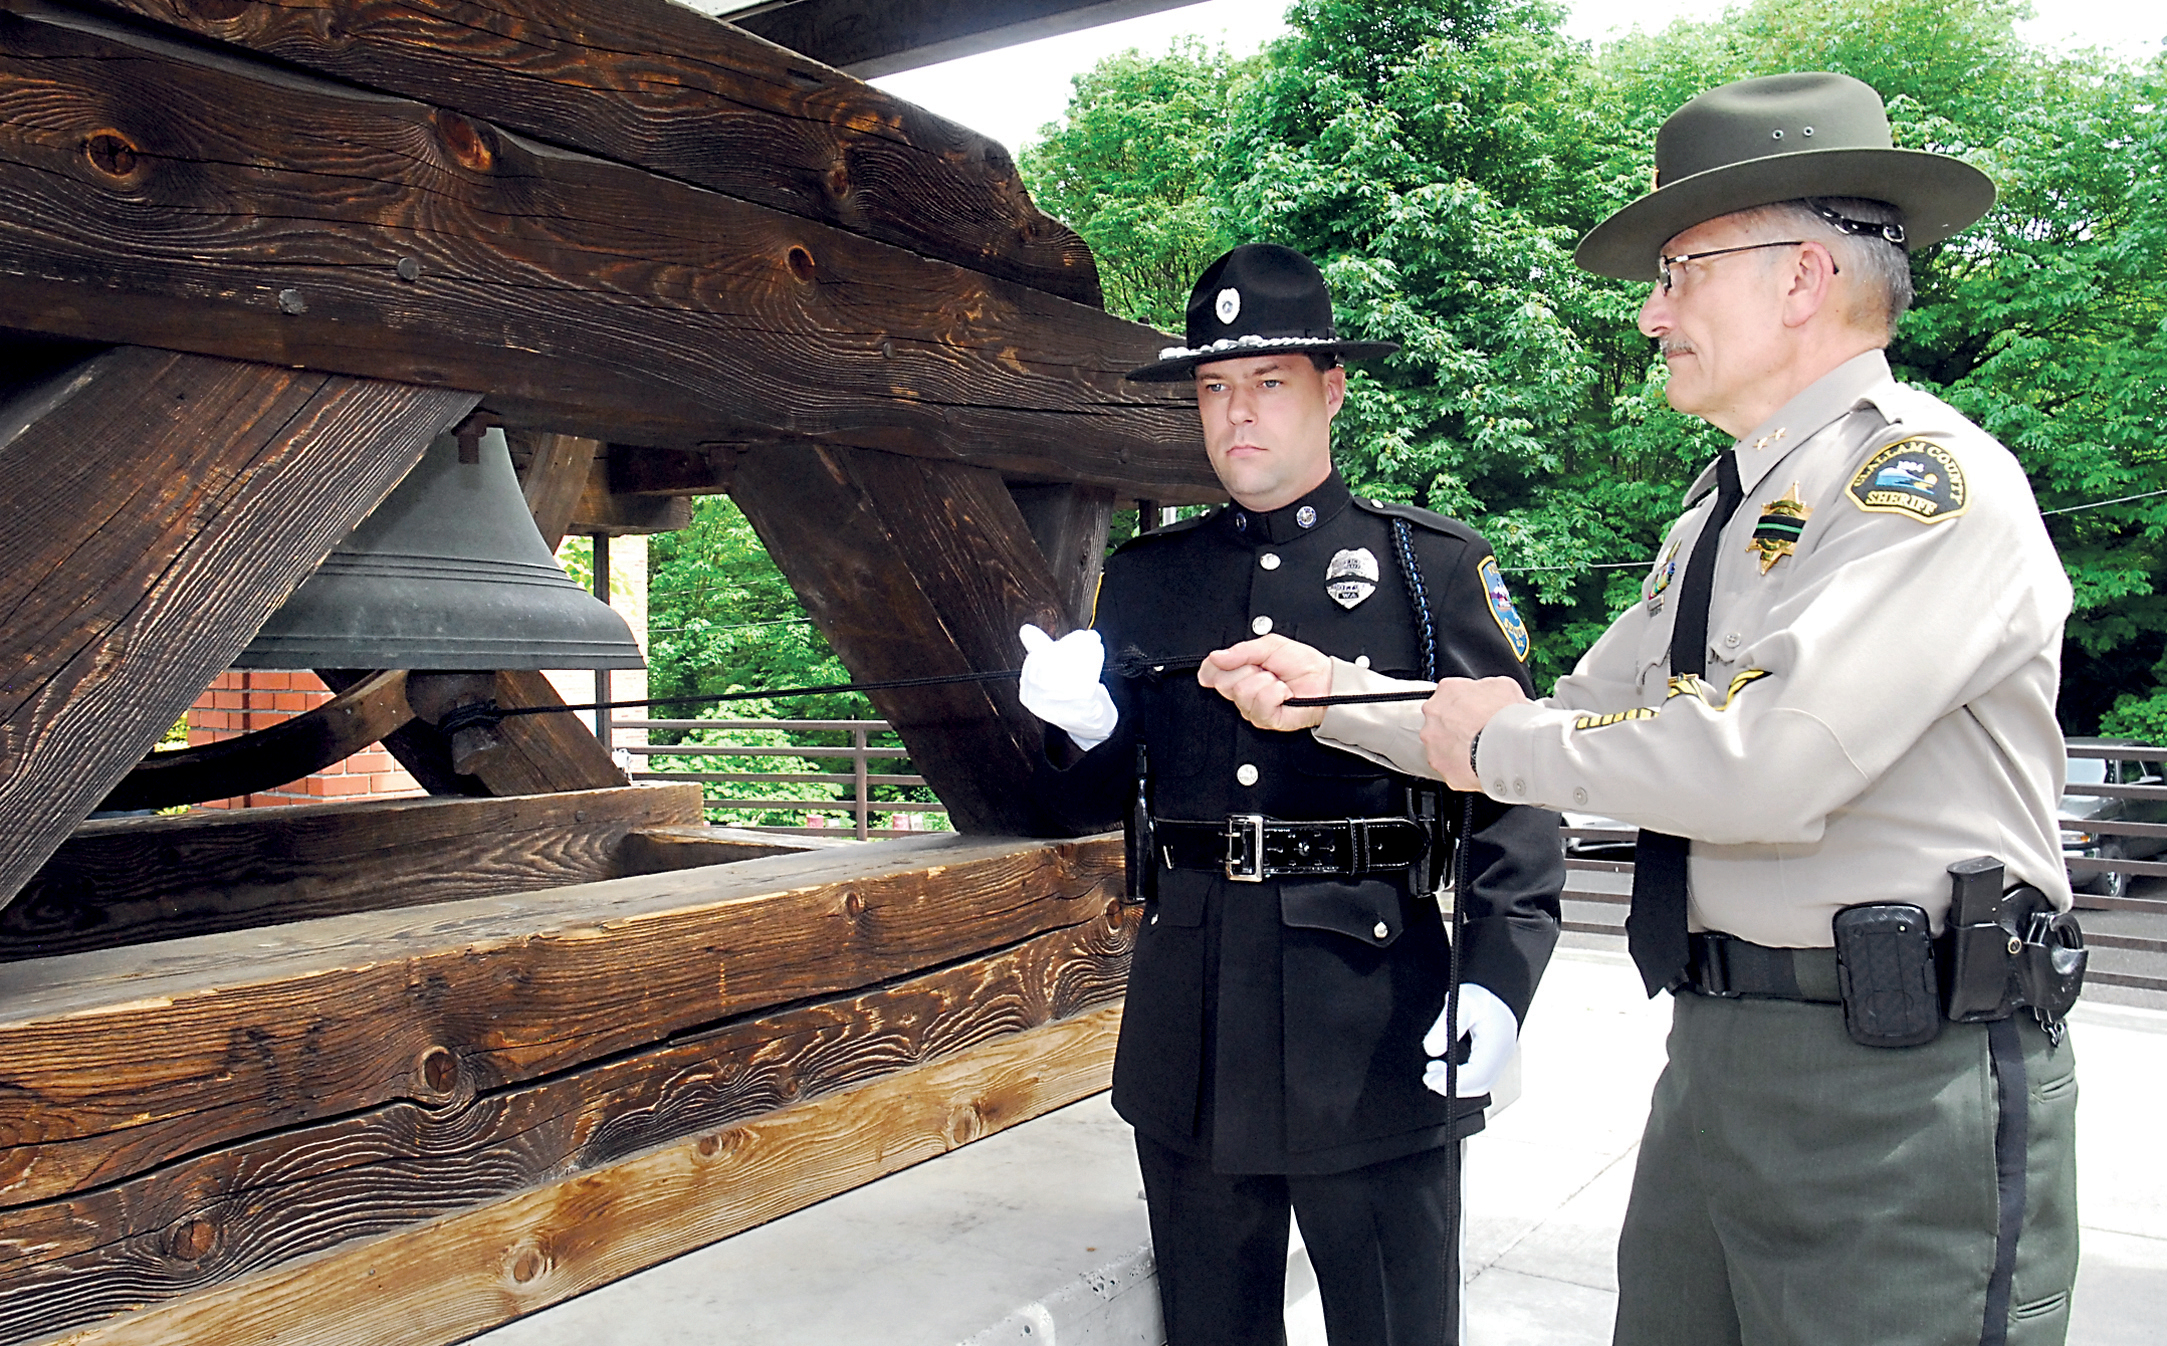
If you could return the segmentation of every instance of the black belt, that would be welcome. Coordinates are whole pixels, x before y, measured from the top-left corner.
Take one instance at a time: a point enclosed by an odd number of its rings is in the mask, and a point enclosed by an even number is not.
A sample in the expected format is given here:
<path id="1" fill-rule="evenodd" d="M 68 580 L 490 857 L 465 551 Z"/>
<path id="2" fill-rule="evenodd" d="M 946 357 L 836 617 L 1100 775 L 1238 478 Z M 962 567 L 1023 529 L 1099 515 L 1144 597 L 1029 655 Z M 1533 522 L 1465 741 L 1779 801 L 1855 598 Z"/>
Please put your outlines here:
<path id="1" fill-rule="evenodd" d="M 1154 838 L 1162 860 L 1169 868 L 1220 871 L 1232 881 L 1261 882 L 1270 878 L 1300 876 L 1348 876 L 1407 869 L 1421 861 L 1430 845 L 1427 828 L 1415 818 L 1399 817 L 1288 821 L 1268 818 L 1260 814 L 1236 814 L 1218 822 L 1153 819 Z"/>
<path id="2" fill-rule="evenodd" d="M 1777 948 L 1760 945 L 1720 932 L 1690 934 L 1686 980 L 1678 989 L 1718 998 L 1765 998 L 1829 1004 L 1841 1004 L 1835 950 L 1831 948 Z"/>

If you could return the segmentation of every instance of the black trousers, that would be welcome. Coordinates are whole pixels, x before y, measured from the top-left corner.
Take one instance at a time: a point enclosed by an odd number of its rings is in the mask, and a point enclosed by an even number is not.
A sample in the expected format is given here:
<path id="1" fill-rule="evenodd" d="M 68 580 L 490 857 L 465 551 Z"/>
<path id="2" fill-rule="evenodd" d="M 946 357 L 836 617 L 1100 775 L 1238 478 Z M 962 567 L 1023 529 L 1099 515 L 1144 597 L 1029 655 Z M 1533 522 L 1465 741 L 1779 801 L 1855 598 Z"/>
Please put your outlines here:
<path id="1" fill-rule="evenodd" d="M 1346 1172 L 1320 1176 L 1228 1175 L 1139 1134 L 1136 1139 L 1145 1189 L 1168 1346 L 1283 1346 L 1285 1281 L 1290 1211 L 1299 1218 L 1320 1291 L 1328 1337 L 1333 1346 L 1456 1346 L 1458 1335 L 1457 1203 L 1448 1148 L 1440 1148 Z"/>

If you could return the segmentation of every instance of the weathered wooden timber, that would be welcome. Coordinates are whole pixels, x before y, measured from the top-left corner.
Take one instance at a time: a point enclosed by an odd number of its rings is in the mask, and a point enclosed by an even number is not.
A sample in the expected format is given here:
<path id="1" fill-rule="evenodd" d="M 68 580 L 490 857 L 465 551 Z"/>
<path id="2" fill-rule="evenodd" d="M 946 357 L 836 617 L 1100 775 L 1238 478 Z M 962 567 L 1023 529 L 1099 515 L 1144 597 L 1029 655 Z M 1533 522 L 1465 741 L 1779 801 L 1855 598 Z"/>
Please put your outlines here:
<path id="1" fill-rule="evenodd" d="M 1106 1088 L 1122 1011 L 1110 1006 L 988 1042 L 956 1057 L 888 1075 L 838 1095 L 792 1106 L 589 1173 L 574 1174 L 524 1195 L 297 1262 L 177 1301 L 120 1316 L 52 1340 L 55 1346 L 442 1346 L 941 1154 Z"/>
<path id="2" fill-rule="evenodd" d="M 1160 335 L 1067 300 L 642 170 L 541 144 L 453 111 L 224 60 L 72 13 L 42 8 L 0 11 L 0 325 L 64 336 L 116 339 L 488 393 L 488 405 L 512 424 L 666 447 L 778 435 L 971 463 L 1030 480 L 1081 481 L 1169 501 L 1218 498 L 1191 412 L 1175 396 L 1122 384 L 1122 370 L 1151 357 Z"/>
<path id="3" fill-rule="evenodd" d="M 0 1342 L 82 1325 L 117 1312 L 207 1290 L 303 1257 L 588 1175 L 670 1143 L 703 1136 L 720 1149 L 719 1131 L 1078 1015 L 1119 998 L 1137 911 L 1110 901 L 1091 919 L 987 955 L 855 995 L 738 1019 L 704 1032 L 444 1109 L 403 1102 L 195 1155 L 95 1191 L 0 1212 Z M 984 1111 L 959 1117 L 959 1140 L 1006 1123 L 1016 1110 L 995 1092 Z M 894 1139 L 893 1118 L 871 1122 L 874 1133 Z M 431 1274 L 407 1266 L 397 1280 Z"/>
<path id="4" fill-rule="evenodd" d="M 109 1184 L 191 1153 L 404 1100 L 442 1109 L 761 1009 L 855 991 L 1091 919 L 1119 890 L 1119 848 L 1107 842 L 976 842 L 950 835 L 648 876 L 0 965 L 0 1205 L 21 1205 Z"/>
<path id="5" fill-rule="evenodd" d="M 855 840 L 758 831 L 752 829 L 698 825 L 642 827 L 627 834 L 619 848 L 620 863 L 624 874 L 653 874 L 807 851 L 856 846 Z"/>
<path id="6" fill-rule="evenodd" d="M 978 0 L 963 6 L 948 0 L 783 0 L 729 15 L 731 22 L 802 54 L 868 79 L 1171 8 L 1194 0 Z"/>
<path id="7" fill-rule="evenodd" d="M 678 828 L 696 836 L 702 807 L 697 785 L 671 784 L 505 798 L 384 800 L 92 821 L 77 829 L 0 915 L 0 962 L 42 957 L 331 916 L 559 887 L 652 871 L 623 850 L 627 838 L 641 828 Z M 705 864 L 725 856 L 709 847 Z"/>
<path id="8" fill-rule="evenodd" d="M 599 441 L 586 437 L 514 430 L 508 433 L 508 441 L 521 483 L 523 496 L 547 548 L 554 554 L 569 529 L 590 480 L 592 466 L 602 447 Z"/>
<path id="9" fill-rule="evenodd" d="M 336 763 L 373 744 L 414 718 L 405 694 L 405 671 L 381 671 L 339 693 L 330 701 L 271 726 L 232 738 L 175 750 L 154 752 L 132 770 L 98 807 L 106 812 L 154 809 L 231 798 L 293 782 Z"/>
<path id="10" fill-rule="evenodd" d="M 475 395 L 125 347 L 97 356 L 0 405 L 0 479 L 9 482 L 9 508 L 0 515 L 0 550 L 12 559 L 0 578 L 0 776 L 0 903 L 4 903 L 145 754 L 215 674 L 226 667 L 275 607 L 411 467 L 428 441 L 473 406 Z"/>
<path id="11" fill-rule="evenodd" d="M 112 7 L 370 88 L 426 101 L 532 136 L 860 234 L 1097 308 L 1100 303 L 1095 264 L 1080 237 L 1033 206 L 1001 144 L 747 33 L 663 0 L 623 0 L 573 7 L 538 0 L 104 0 Z"/>
<path id="12" fill-rule="evenodd" d="M 1078 629 L 1092 624 L 1115 501 L 1110 491 L 1082 485 L 1020 485 L 1011 486 L 1011 493 L 1048 564 L 1070 626 Z"/>
<path id="13" fill-rule="evenodd" d="M 869 680 L 1012 669 L 1022 656 L 1015 632 L 1022 621 L 1063 630 L 1063 602 L 1044 557 L 996 473 L 959 464 L 912 462 L 876 452 L 776 447 L 751 450 L 738 462 L 732 494 L 822 633 L 857 677 Z M 1011 683 L 977 683 L 870 692 L 961 831 L 1018 833 L 1037 830 L 1027 787 L 1044 730 L 1021 706 Z"/>

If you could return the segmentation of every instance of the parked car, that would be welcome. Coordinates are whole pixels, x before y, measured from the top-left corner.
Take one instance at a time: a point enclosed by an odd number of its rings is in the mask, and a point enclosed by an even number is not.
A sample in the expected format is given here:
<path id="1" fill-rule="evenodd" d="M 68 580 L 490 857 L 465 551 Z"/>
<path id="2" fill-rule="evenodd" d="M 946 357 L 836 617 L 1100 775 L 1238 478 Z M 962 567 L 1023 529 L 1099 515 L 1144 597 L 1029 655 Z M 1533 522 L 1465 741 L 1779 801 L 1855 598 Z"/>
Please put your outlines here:
<path id="1" fill-rule="evenodd" d="M 2167 838 L 2126 836 L 2097 831 L 2090 824 L 2114 822 L 2167 823 L 2167 799 L 2125 799 L 2065 793 L 2060 802 L 2062 848 L 2066 858 L 2142 859 L 2158 855 L 2167 845 Z M 2067 762 L 2069 785 L 2164 785 L 2167 780 L 2160 761 L 2137 758 L 2108 758 L 2072 755 Z M 2127 893 L 2130 876 L 2125 872 L 2071 873 L 2072 885 L 2077 891 L 2119 897 Z M 2077 738 L 2069 740 L 2070 747 L 2142 747 L 2131 739 Z"/>

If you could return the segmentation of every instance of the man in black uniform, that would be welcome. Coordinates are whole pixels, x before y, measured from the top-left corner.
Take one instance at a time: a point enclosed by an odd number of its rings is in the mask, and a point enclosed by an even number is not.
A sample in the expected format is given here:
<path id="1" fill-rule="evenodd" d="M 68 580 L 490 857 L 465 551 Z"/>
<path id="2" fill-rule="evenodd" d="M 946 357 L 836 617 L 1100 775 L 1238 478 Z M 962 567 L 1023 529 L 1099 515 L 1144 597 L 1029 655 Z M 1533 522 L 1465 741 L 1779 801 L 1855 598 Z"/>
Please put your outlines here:
<path id="1" fill-rule="evenodd" d="M 1195 381 L 1207 450 L 1233 504 L 1136 538 L 1108 561 L 1093 628 L 1056 642 L 1027 627 L 1023 702 L 1051 724 L 1041 802 L 1079 831 L 1132 818 L 1131 883 L 1150 904 L 1134 957 L 1114 1075 L 1114 1107 L 1136 1128 L 1170 1343 L 1279 1343 L 1290 1207 L 1301 1220 L 1332 1340 L 1342 1346 L 1427 1346 L 1457 1341 L 1458 1141 L 1475 1129 L 1555 941 L 1563 866 L 1555 813 L 1456 795 L 1300 736 L 1255 730 L 1210 686 L 1222 671 L 1199 657 L 1265 632 L 1281 632 L 1366 666 L 1408 677 L 1525 675 L 1527 636 L 1481 537 L 1430 511 L 1354 498 L 1330 464 L 1329 423 L 1345 396 L 1340 358 L 1386 354 L 1392 345 L 1337 340 L 1323 276 L 1290 248 L 1248 244 L 1208 267 L 1189 298 L 1186 342 L 1130 378 Z M 1433 893 L 1449 879 L 1452 837 L 1459 837 L 1460 1099 L 1447 1098 L 1447 1008 L 1454 957 Z"/>

